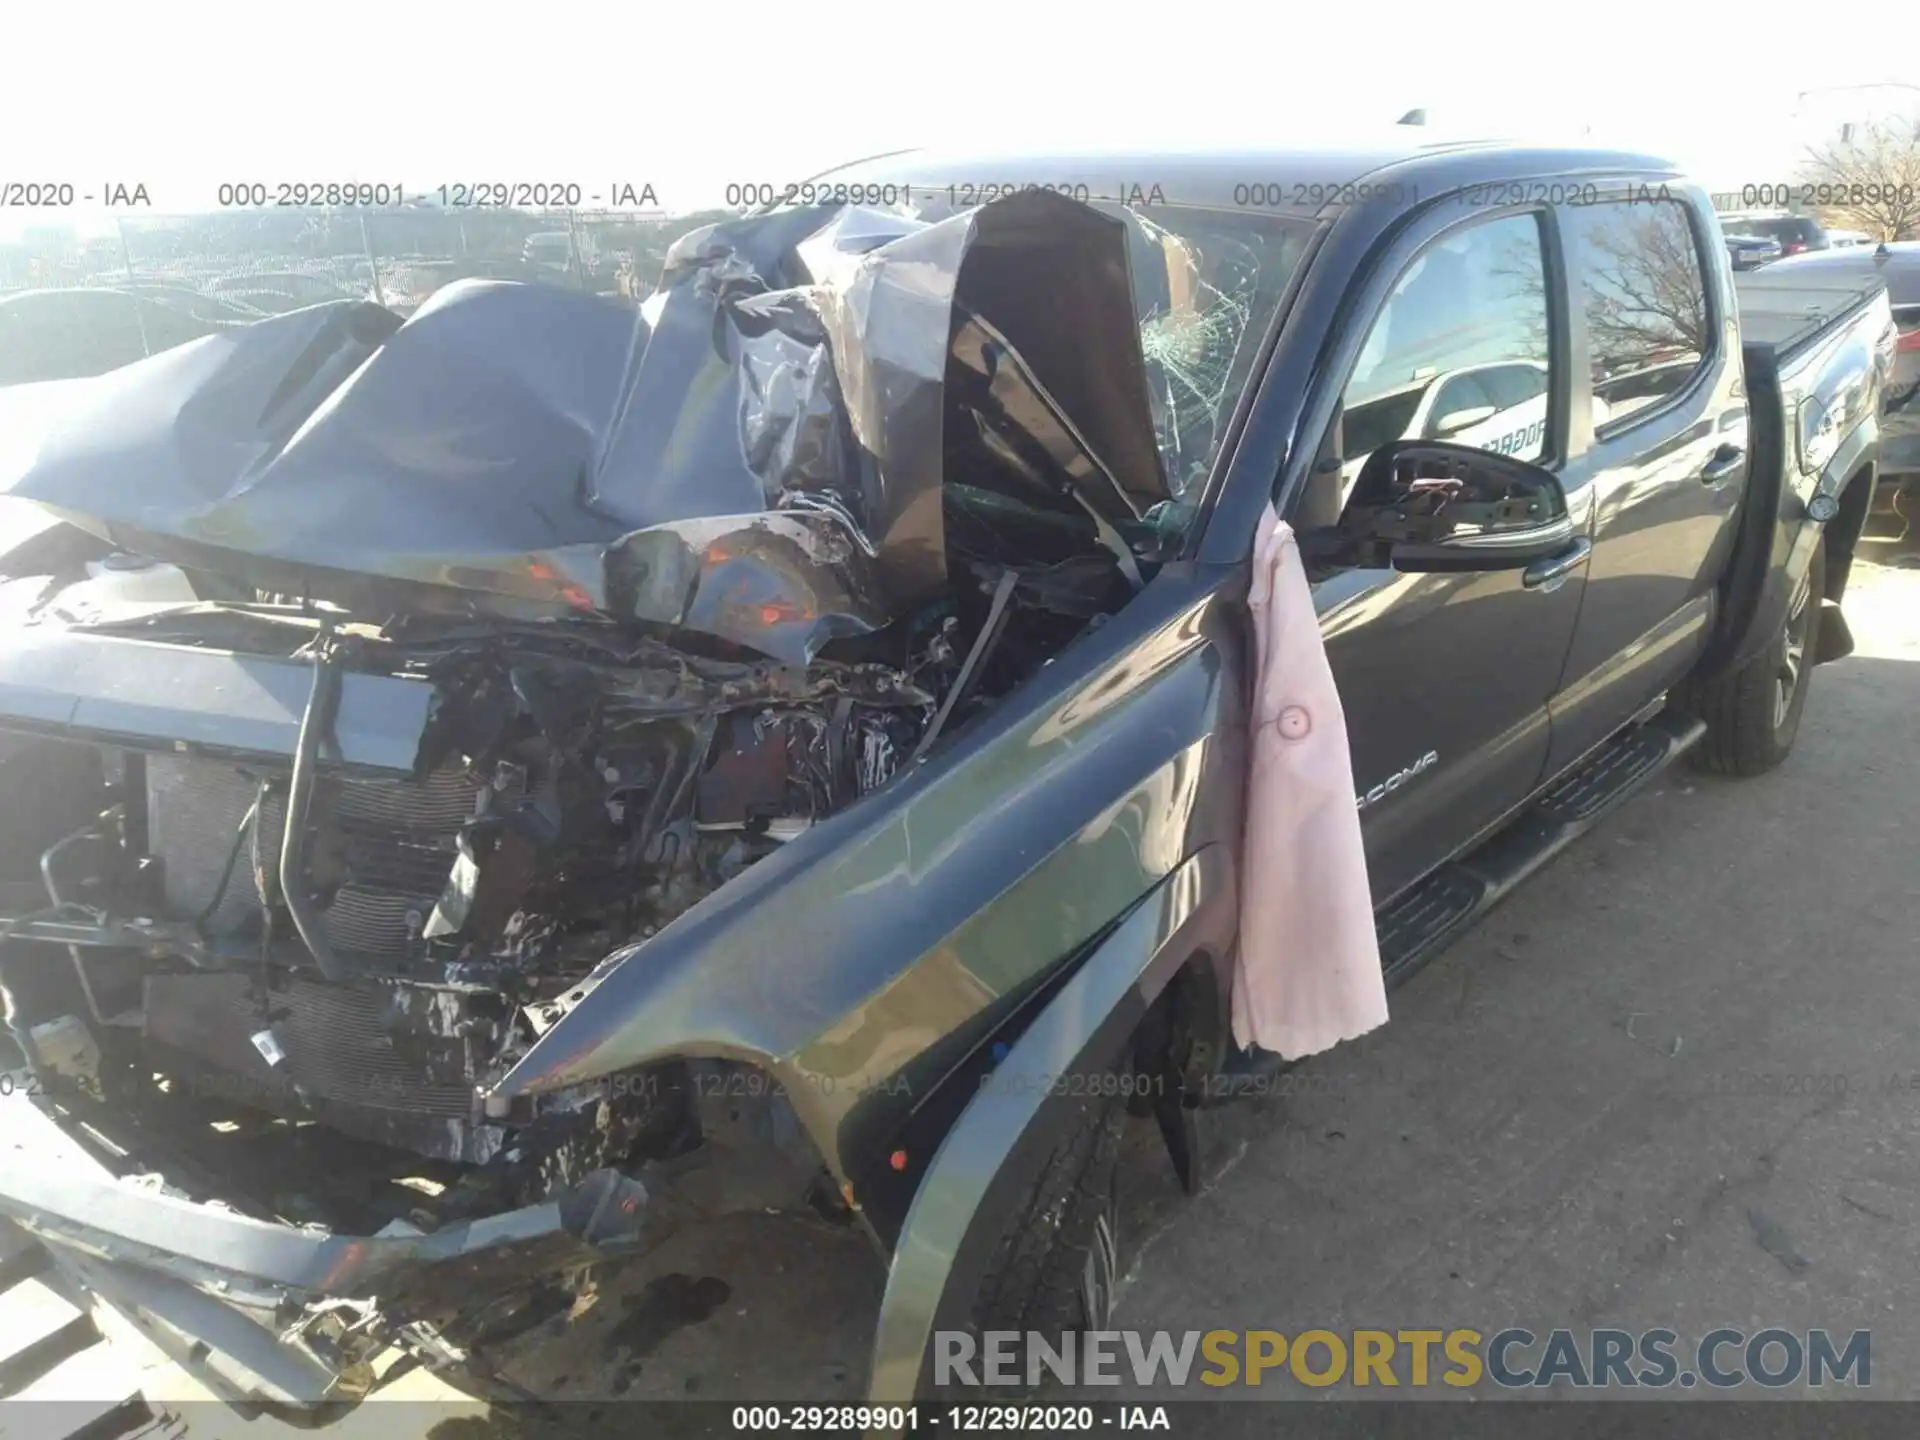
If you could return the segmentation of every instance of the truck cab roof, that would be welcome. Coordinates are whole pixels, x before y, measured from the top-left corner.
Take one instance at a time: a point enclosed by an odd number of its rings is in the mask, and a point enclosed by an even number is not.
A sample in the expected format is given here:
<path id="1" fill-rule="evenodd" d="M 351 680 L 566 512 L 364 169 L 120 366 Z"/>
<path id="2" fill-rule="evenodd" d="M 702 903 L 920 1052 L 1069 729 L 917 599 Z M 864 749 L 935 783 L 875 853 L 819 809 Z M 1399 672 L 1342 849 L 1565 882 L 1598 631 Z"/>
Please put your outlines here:
<path id="1" fill-rule="evenodd" d="M 1506 140 L 1454 140 L 1419 143 L 1417 127 L 1405 127 L 1371 141 L 1327 147 L 1128 147 L 984 151 L 925 149 L 899 151 L 851 162 L 816 177 L 816 182 L 994 187 L 1002 192 L 1033 187 L 1087 187 L 1095 198 L 1122 200 L 1158 189 L 1152 203 L 1258 209 L 1276 213 L 1312 216 L 1360 197 L 1343 191 L 1364 181 L 1397 180 L 1419 188 L 1409 199 L 1495 179 L 1568 181 L 1603 175 L 1678 177 L 1678 167 L 1668 159 L 1637 151 L 1528 145 Z M 1248 186 L 1265 187 L 1250 203 Z"/>

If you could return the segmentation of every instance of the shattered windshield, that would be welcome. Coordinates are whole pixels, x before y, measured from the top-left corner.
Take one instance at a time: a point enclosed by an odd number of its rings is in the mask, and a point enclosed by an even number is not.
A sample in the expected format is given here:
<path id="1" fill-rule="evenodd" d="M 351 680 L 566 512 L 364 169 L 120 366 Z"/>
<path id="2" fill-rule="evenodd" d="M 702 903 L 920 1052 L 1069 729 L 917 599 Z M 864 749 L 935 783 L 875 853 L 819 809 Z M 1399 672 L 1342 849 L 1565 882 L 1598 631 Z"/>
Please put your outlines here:
<path id="1" fill-rule="evenodd" d="M 1078 185 L 1051 187 L 1127 224 L 1136 320 L 1147 370 L 1154 432 L 1169 490 L 1176 501 L 1195 501 L 1216 458 L 1239 397 L 1250 379 L 1263 341 L 1305 251 L 1313 226 L 1302 220 L 1256 212 L 1169 204 L 1123 204 Z M 900 207 L 924 219 L 938 219 L 965 207 L 958 200 L 1030 187 L 958 185 L 917 175 L 888 175 L 883 178 L 911 187 L 912 205 Z"/>
<path id="2" fill-rule="evenodd" d="M 1154 428 L 1170 490 L 1178 500 L 1196 497 L 1214 461 L 1238 398 L 1249 379 L 1263 339 L 1304 250 L 1308 227 L 1267 217 L 1179 207 L 1141 209 L 1097 205 L 1128 220 L 1136 311 L 1154 411 Z"/>

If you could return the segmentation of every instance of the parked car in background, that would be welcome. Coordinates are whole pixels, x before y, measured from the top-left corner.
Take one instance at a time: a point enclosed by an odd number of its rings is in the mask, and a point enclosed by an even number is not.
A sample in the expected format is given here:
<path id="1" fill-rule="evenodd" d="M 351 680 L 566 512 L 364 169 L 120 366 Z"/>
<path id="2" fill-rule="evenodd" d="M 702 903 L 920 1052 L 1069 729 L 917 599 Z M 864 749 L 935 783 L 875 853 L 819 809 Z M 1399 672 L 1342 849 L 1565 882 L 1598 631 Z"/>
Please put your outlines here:
<path id="1" fill-rule="evenodd" d="M 20 292 L 0 298 L 0 386 L 32 382 L 95 376 L 253 318 L 237 311 L 231 319 L 214 315 L 203 306 L 114 289 L 71 288 Z"/>
<path id="2" fill-rule="evenodd" d="M 258 289 L 267 289 L 285 292 L 297 298 L 303 305 L 353 298 L 350 294 L 328 279 L 291 271 L 252 271 L 223 277 L 212 281 L 207 288 L 217 294 Z"/>
<path id="3" fill-rule="evenodd" d="M 580 289 L 614 292 L 617 279 L 617 259 L 602 250 L 595 236 L 588 229 L 576 232 L 560 231 L 537 233 L 528 237 L 524 244 L 521 259 L 527 266 L 545 272 L 548 278 L 565 277 L 566 282 Z"/>
<path id="4" fill-rule="evenodd" d="M 575 237 L 565 230 L 532 234 L 524 243 L 522 258 L 527 263 L 564 271 L 577 262 L 583 264 L 591 263 L 593 247 L 590 236 Z"/>
<path id="5" fill-rule="evenodd" d="M 1767 268 L 1764 280 L 1754 277 L 1763 288 L 1780 291 L 1780 304 L 1803 307 L 1817 303 L 1820 297 L 1877 277 L 1885 284 L 1899 334 L 1893 373 L 1885 389 L 1881 424 L 1880 483 L 1877 488 L 1876 508 L 1912 516 L 1916 507 L 1910 502 L 1920 495 L 1920 241 L 1882 243 L 1874 247 L 1845 247 L 1791 257 Z"/>
<path id="6" fill-rule="evenodd" d="M 115 283 L 95 287 L 146 298 L 163 305 L 182 310 L 199 320 L 215 324 L 243 324 L 259 318 L 264 312 L 249 305 L 232 294 L 209 295 L 184 282 L 135 281 Z"/>
<path id="7" fill-rule="evenodd" d="M 1811 250 L 1823 250 L 1830 247 L 1829 235 L 1813 217 L 1775 213 L 1771 214 L 1733 214 L 1720 217 L 1723 230 L 1730 235 L 1752 235 L 1775 240 L 1780 244 L 1783 254 L 1791 255 Z"/>
<path id="8" fill-rule="evenodd" d="M 1728 234 L 1723 237 L 1734 270 L 1748 270 L 1781 258 L 1784 253 L 1783 248 L 1778 240 L 1765 236 Z"/>
<path id="9" fill-rule="evenodd" d="M 252 288 L 225 292 L 221 297 L 242 305 L 260 315 L 279 314 L 302 308 L 302 303 L 293 295 L 285 291 L 263 288 Z"/>
<path id="10" fill-rule="evenodd" d="M 234 298 L 262 313 L 281 313 L 309 305 L 358 298 L 329 280 L 294 272 L 276 271 L 239 274 L 214 280 L 207 289 L 224 298 Z"/>
<path id="11" fill-rule="evenodd" d="M 485 260 L 465 259 L 419 261 L 396 267 L 382 279 L 382 297 L 387 307 L 403 315 L 410 315 L 439 290 L 457 281 L 470 279 L 493 280 L 521 283 L 572 286 L 568 272 L 526 261 L 507 259 Z"/>
<path id="12" fill-rule="evenodd" d="M 1831 229 L 1827 231 L 1830 248 L 1848 248 L 1858 246 L 1871 246 L 1874 242 L 1873 237 L 1864 232 L 1846 229 Z"/>

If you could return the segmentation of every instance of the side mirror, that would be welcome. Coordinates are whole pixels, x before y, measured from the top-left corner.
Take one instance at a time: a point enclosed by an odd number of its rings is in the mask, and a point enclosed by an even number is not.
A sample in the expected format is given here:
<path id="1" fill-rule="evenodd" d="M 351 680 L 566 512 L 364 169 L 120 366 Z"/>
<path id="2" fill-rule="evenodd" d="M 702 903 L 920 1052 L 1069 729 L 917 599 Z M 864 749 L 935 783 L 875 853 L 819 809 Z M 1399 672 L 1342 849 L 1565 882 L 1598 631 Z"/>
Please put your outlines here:
<path id="1" fill-rule="evenodd" d="M 1375 451 L 1364 464 L 1337 527 L 1338 540 L 1355 564 L 1425 572 L 1520 569 L 1566 552 L 1577 540 L 1562 486 L 1554 474 L 1530 462 L 1468 446 L 1435 440 L 1394 442 Z"/>
<path id="2" fill-rule="evenodd" d="M 1497 412 L 1497 407 L 1490 405 L 1481 405 L 1452 411 L 1434 421 L 1430 427 L 1430 434 L 1437 438 L 1449 437 L 1492 418 Z"/>

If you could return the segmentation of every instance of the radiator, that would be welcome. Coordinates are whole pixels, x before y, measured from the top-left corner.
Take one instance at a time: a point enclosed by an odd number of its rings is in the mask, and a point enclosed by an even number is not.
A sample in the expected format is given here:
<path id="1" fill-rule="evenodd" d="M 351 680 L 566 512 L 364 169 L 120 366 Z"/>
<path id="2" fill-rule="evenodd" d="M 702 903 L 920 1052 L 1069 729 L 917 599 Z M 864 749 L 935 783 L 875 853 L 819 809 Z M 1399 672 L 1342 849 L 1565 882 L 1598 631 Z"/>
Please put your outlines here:
<path id="1" fill-rule="evenodd" d="M 446 769 L 418 781 L 325 780 L 317 789 L 310 821 L 315 833 L 309 845 L 309 867 L 316 882 L 337 886 L 321 914 L 328 941 L 341 952 L 393 957 L 407 953 L 434 907 L 457 856 L 457 832 L 474 814 L 482 783 L 459 769 Z M 165 901 L 173 919 L 201 916 L 220 893 L 221 877 L 257 791 L 258 776 L 226 761 L 157 754 L 147 759 L 149 852 L 161 862 Z M 224 894 L 206 922 L 211 934 L 229 939 L 258 936 L 262 900 L 254 879 L 253 836 L 243 839 Z M 285 818 L 284 800 L 277 794 L 268 799 L 260 824 L 259 855 L 269 875 L 277 876 Z"/>
<path id="2" fill-rule="evenodd" d="M 220 1095 L 259 1108 L 282 1111 L 297 1107 L 301 1095 L 369 1110 L 406 1112 L 423 1119 L 466 1121 L 471 1115 L 473 1087 L 464 1072 L 464 1048 L 459 1041 L 426 1034 L 419 1017 L 402 1010 L 407 1001 L 400 987 L 372 981 L 338 985 L 280 972 L 263 998 L 258 976 L 232 972 L 149 975 L 145 982 L 145 1035 L 194 1059 L 198 1083 Z M 251 1037 L 268 1027 L 285 1058 L 271 1065 Z M 424 992 L 415 992 L 415 1005 L 437 1003 Z"/>

